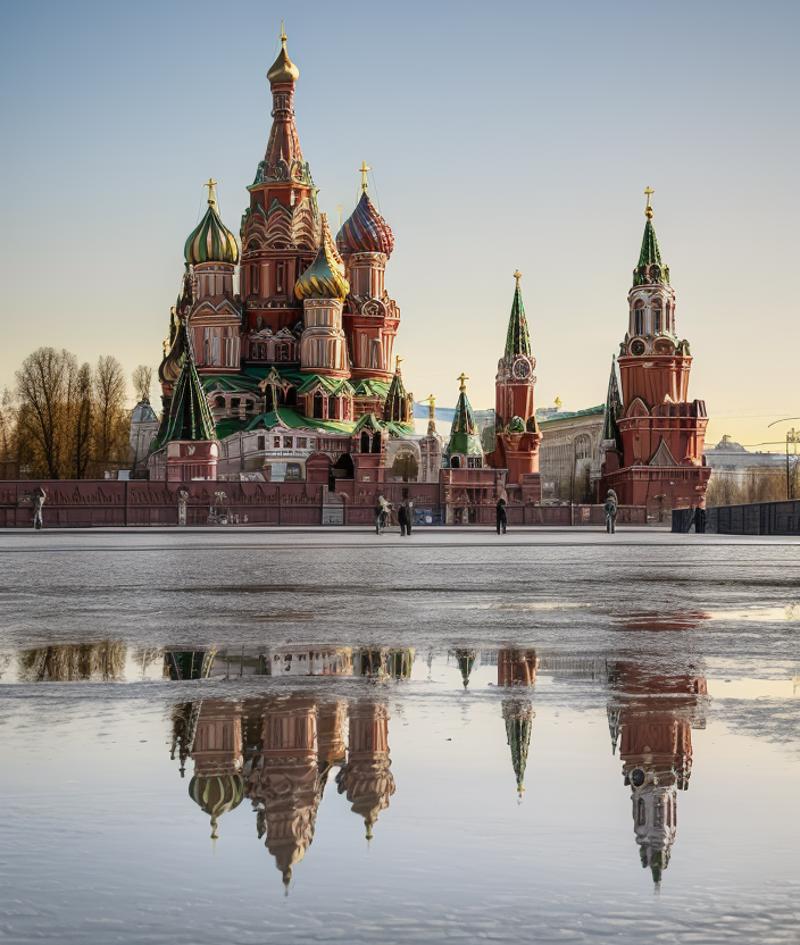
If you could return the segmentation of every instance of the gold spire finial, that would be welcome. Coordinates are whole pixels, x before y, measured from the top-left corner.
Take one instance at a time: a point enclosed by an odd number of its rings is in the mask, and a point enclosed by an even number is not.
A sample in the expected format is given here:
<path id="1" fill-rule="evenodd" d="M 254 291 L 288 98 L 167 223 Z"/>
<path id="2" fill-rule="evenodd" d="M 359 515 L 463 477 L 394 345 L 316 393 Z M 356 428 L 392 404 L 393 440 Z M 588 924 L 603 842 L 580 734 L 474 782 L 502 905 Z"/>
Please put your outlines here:
<path id="1" fill-rule="evenodd" d="M 371 166 L 367 165 L 366 161 L 362 161 L 362 164 L 359 170 L 361 174 L 361 185 L 362 193 L 366 193 L 368 189 L 368 172 L 372 169 Z"/>
<path id="2" fill-rule="evenodd" d="M 429 420 L 433 420 L 435 417 L 435 407 L 436 399 L 433 394 L 428 394 L 430 395 L 421 402 L 427 404 L 429 412 Z"/>
<path id="3" fill-rule="evenodd" d="M 554 400 L 554 403 L 556 410 L 560 410 L 560 409 L 562 405 L 562 401 L 561 399 L 557 394 Z"/>
<path id="4" fill-rule="evenodd" d="M 208 205 L 216 209 L 217 205 L 216 190 L 217 181 L 210 177 L 204 186 L 208 188 Z"/>
<path id="5" fill-rule="evenodd" d="M 465 382 L 470 378 L 462 371 L 460 375 L 457 378 L 460 384 L 459 389 L 460 392 L 466 392 L 466 386 Z"/>
<path id="6" fill-rule="evenodd" d="M 281 23 L 280 40 L 283 47 L 285 48 L 288 38 L 285 29 L 285 22 L 282 18 Z"/>
<path id="7" fill-rule="evenodd" d="M 396 361 L 395 368 L 396 372 L 399 373 L 400 371 L 400 365 L 404 358 L 399 355 L 395 355 L 395 363 Z"/>
<path id="8" fill-rule="evenodd" d="M 513 274 L 514 278 L 515 278 L 517 287 L 519 287 L 520 281 L 522 277 L 522 273 L 517 269 Z"/>
<path id="9" fill-rule="evenodd" d="M 644 191 L 644 195 L 646 196 L 646 202 L 645 215 L 649 221 L 653 216 L 653 209 L 651 205 L 651 197 L 655 191 L 651 187 L 647 186 Z"/>

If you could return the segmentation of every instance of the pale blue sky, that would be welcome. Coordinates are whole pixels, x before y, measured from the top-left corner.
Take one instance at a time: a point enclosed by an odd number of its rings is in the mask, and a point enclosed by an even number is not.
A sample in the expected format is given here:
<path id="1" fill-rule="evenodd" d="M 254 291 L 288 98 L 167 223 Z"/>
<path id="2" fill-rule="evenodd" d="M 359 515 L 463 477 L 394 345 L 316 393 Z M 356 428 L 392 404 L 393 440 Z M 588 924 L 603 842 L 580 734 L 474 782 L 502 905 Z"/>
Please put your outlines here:
<path id="1" fill-rule="evenodd" d="M 644 185 L 655 187 L 656 229 L 678 293 L 678 332 L 689 339 L 696 357 L 691 393 L 708 400 L 712 440 L 727 431 L 750 443 L 766 438 L 769 419 L 800 414 L 796 373 L 800 303 L 791 281 L 797 272 L 798 38 L 800 7 L 797 3 L 511 3 L 273 3 L 31 2 L 3 7 L 1 38 L 0 167 L 6 192 L 0 268 L 6 341 L 0 354 L 0 385 L 10 383 L 21 357 L 40 344 L 68 345 L 83 359 L 114 352 L 129 370 L 143 360 L 156 365 L 182 268 L 182 244 L 204 207 L 202 181 L 217 177 L 222 217 L 236 233 L 254 171 L 265 147 L 270 121 L 266 70 L 277 53 L 279 20 L 285 16 L 291 55 L 302 71 L 295 102 L 302 145 L 330 217 L 357 198 L 359 162 L 365 158 L 374 168 L 372 192 L 398 238 L 386 281 L 403 314 L 398 344 L 408 384 L 419 398 L 433 390 L 444 406 L 457 398 L 456 374 L 466 370 L 475 407 L 489 407 L 517 266 L 524 272 L 523 289 L 537 357 L 540 404 L 560 395 L 567 409 L 598 403 L 605 393 L 609 361 L 626 327 L 626 293 L 641 238 Z"/>

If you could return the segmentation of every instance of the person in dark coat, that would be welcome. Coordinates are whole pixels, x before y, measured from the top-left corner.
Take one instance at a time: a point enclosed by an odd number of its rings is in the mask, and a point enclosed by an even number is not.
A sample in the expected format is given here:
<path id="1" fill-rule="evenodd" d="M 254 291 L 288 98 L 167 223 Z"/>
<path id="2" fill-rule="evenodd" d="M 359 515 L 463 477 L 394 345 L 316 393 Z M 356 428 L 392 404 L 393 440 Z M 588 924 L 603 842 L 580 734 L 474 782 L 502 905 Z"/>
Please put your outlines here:
<path id="1" fill-rule="evenodd" d="M 606 499 L 604 505 L 604 509 L 607 532 L 611 535 L 615 533 L 616 520 L 618 511 L 618 501 L 617 496 L 614 490 L 608 490 Z"/>
<path id="2" fill-rule="evenodd" d="M 706 530 L 707 514 L 705 506 L 705 499 L 703 496 L 699 501 L 696 507 L 695 507 L 690 525 L 694 524 L 695 532 L 697 534 L 703 534 Z"/>
<path id="3" fill-rule="evenodd" d="M 506 534 L 507 526 L 507 519 L 506 500 L 504 496 L 500 496 L 497 501 L 496 506 L 496 526 L 497 534 Z"/>
<path id="4" fill-rule="evenodd" d="M 412 523 L 412 514 L 410 504 L 408 500 L 403 500 L 398 509 L 398 521 L 400 528 L 401 536 L 410 536 Z"/>

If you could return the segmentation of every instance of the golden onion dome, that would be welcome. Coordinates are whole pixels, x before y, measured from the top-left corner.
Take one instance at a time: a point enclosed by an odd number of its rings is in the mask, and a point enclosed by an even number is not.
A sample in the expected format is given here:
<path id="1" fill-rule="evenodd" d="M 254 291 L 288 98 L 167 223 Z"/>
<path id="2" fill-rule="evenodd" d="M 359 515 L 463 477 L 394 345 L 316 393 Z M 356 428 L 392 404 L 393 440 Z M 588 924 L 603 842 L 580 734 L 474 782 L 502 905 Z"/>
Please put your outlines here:
<path id="1" fill-rule="evenodd" d="M 349 283 L 345 276 L 345 269 L 343 261 L 336 248 L 331 235 L 326 214 L 321 214 L 322 230 L 321 244 L 314 260 L 296 281 L 294 289 L 296 298 L 301 301 L 308 299 L 337 299 L 343 302 L 350 290 Z"/>
<path id="2" fill-rule="evenodd" d="M 203 218 L 198 225 L 190 234 L 185 243 L 184 254 L 186 263 L 192 265 L 213 262 L 236 264 L 239 259 L 239 248 L 235 235 L 224 226 L 218 213 L 215 188 L 216 182 L 210 178 L 206 185 L 209 189 L 208 208 Z"/>
<path id="3" fill-rule="evenodd" d="M 207 776 L 194 776 L 189 785 L 189 795 L 211 819 L 212 839 L 216 839 L 217 822 L 219 817 L 225 813 L 236 808 L 241 802 L 244 796 L 244 782 L 241 774 L 224 774 Z"/>
<path id="4" fill-rule="evenodd" d="M 270 84 L 289 83 L 295 83 L 299 78 L 300 72 L 296 65 L 290 60 L 287 50 L 287 36 L 282 26 L 280 41 L 281 39 L 281 49 L 275 61 L 266 74 Z"/>

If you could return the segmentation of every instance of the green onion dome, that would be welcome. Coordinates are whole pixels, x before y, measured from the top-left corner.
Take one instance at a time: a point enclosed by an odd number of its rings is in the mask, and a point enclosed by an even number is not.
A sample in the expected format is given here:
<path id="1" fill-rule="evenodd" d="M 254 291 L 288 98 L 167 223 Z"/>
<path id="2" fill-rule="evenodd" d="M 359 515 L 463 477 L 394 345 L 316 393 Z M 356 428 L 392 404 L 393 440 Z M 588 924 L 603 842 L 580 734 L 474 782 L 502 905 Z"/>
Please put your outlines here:
<path id="1" fill-rule="evenodd" d="M 308 299 L 335 299 L 344 301 L 350 290 L 349 283 L 344 274 L 344 264 L 333 242 L 327 220 L 327 214 L 321 214 L 322 228 L 321 242 L 317 255 L 311 264 L 296 281 L 294 289 L 296 298 L 301 301 Z"/>
<path id="2" fill-rule="evenodd" d="M 211 819 L 212 839 L 217 839 L 217 822 L 219 817 L 238 806 L 244 797 L 244 782 L 241 774 L 223 774 L 225 775 L 194 776 L 189 785 L 189 795 Z"/>
<path id="3" fill-rule="evenodd" d="M 218 213 L 215 189 L 215 181 L 210 180 L 206 185 L 209 189 L 208 208 L 203 218 L 186 240 L 184 254 L 186 263 L 192 265 L 213 262 L 236 264 L 239 260 L 239 248 L 234 234 L 225 227 Z"/>
<path id="4" fill-rule="evenodd" d="M 510 433 L 524 433 L 526 429 L 524 420 L 518 416 L 513 416 L 509 422 L 506 430 Z"/>

